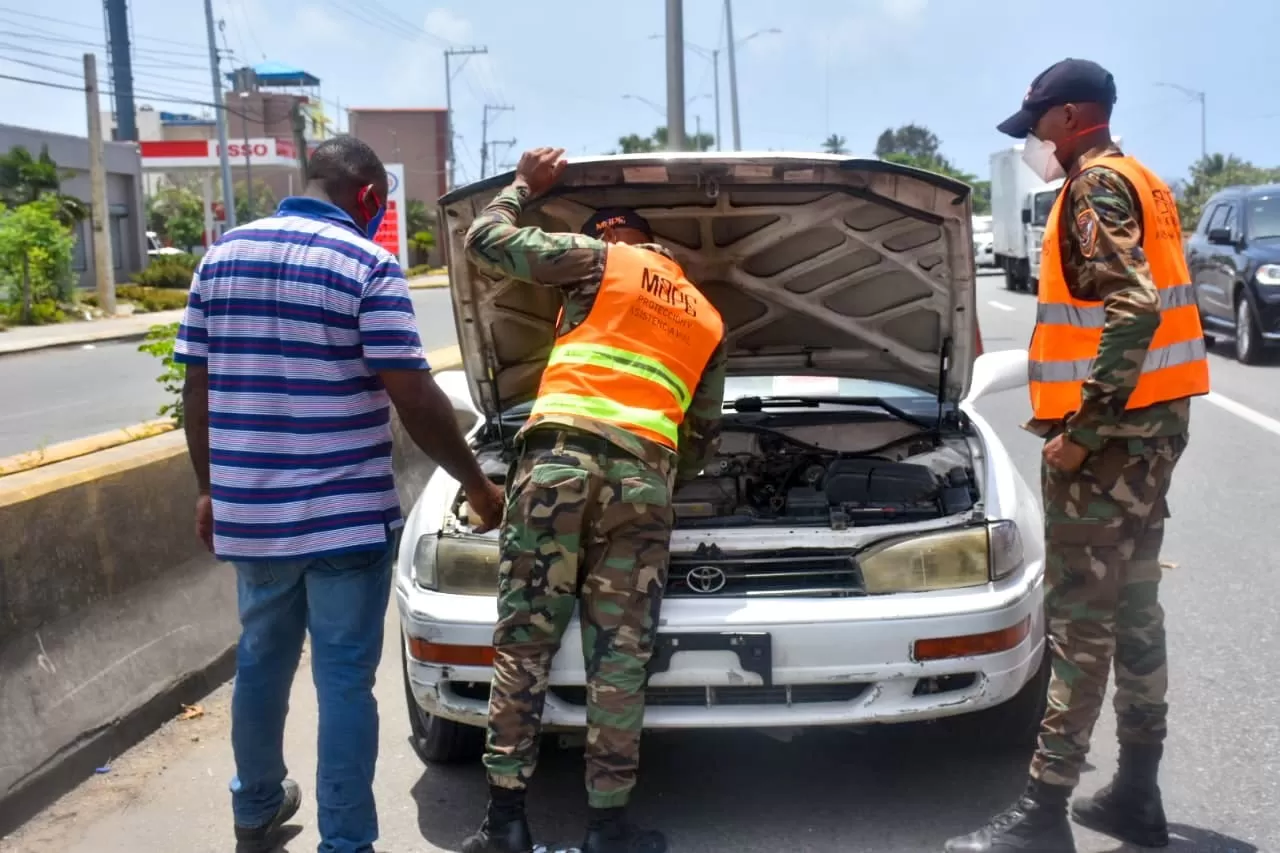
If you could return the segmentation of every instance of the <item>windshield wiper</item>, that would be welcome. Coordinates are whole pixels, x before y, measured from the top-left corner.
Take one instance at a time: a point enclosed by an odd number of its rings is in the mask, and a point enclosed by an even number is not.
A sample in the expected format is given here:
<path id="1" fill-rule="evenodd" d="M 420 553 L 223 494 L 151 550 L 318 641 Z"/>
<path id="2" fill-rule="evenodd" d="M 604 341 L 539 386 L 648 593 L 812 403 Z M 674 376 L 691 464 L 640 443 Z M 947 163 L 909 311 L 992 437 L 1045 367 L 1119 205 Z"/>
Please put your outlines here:
<path id="1" fill-rule="evenodd" d="M 766 408 L 815 408 L 823 404 L 853 405 L 879 408 L 900 420 L 928 430 L 937 427 L 937 421 L 908 412 L 881 398 L 875 397 L 841 396 L 743 396 L 725 404 L 740 413 L 759 412 Z"/>

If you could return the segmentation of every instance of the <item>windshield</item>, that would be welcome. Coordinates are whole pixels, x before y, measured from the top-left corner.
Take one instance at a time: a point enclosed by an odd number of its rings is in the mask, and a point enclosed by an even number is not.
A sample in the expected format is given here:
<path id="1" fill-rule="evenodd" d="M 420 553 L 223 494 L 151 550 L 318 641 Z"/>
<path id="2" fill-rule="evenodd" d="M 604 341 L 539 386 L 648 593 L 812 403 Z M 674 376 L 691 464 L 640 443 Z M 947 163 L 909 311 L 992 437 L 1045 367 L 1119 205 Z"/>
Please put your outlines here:
<path id="1" fill-rule="evenodd" d="M 730 376 L 726 378 L 724 397 L 727 404 L 743 396 L 774 397 L 784 396 L 789 397 L 805 396 L 828 397 L 840 396 L 851 397 L 871 397 L 898 401 L 933 400 L 936 396 L 931 392 L 893 383 L 862 379 L 816 376 L 790 376 L 759 375 L 755 376 Z M 527 417 L 532 407 L 532 400 L 509 408 L 503 414 L 504 419 Z"/>
<path id="2" fill-rule="evenodd" d="M 1033 198 L 1032 224 L 1038 226 L 1046 226 L 1049 216 L 1057 196 L 1058 190 L 1037 193 Z"/>
<path id="3" fill-rule="evenodd" d="M 1247 223 L 1248 235 L 1252 239 L 1280 238 L 1280 194 L 1252 197 L 1247 202 L 1248 219 Z"/>

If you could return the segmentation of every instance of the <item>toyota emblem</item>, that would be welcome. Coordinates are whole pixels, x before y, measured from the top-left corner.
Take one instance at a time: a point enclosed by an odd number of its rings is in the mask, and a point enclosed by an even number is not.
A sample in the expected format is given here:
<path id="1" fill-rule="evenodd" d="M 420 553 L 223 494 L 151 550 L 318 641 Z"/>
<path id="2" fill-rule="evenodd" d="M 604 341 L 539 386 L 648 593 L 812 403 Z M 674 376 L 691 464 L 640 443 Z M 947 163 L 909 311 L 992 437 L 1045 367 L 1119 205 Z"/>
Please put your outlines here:
<path id="1" fill-rule="evenodd" d="M 686 574 L 686 582 L 690 590 L 702 594 L 714 594 L 725 588 L 728 579 L 725 572 L 718 567 L 705 565 L 693 568 Z"/>

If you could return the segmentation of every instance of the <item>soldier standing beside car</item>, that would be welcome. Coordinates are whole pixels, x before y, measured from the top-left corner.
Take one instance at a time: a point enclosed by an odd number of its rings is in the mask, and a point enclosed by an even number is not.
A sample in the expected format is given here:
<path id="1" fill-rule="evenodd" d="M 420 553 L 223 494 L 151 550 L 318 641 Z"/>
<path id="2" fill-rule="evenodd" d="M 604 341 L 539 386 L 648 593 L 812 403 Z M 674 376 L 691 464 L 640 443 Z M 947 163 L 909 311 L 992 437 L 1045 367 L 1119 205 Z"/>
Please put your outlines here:
<path id="1" fill-rule="evenodd" d="M 1156 777 L 1166 735 L 1167 677 L 1164 615 L 1158 600 L 1159 564 L 1172 473 L 1187 443 L 1191 397 L 1209 392 L 1206 349 L 1184 257 L 1180 223 L 1171 191 L 1157 176 L 1113 144 L 1109 124 L 1116 93 L 1113 76 L 1093 62 L 1069 59 L 1050 67 L 1031 84 L 1020 111 L 998 127 L 1003 133 L 1026 140 L 1022 157 L 1045 181 L 1067 178 L 1045 228 L 1037 322 L 1030 349 L 1031 430 L 1047 439 L 1042 470 L 1046 547 L 1046 610 L 1053 667 L 1046 712 L 1025 795 L 978 832 L 946 842 L 950 853 L 1001 851 L 1075 852 L 1066 801 L 1078 782 L 1114 658 L 1120 764 L 1114 779 L 1095 796 L 1074 801 L 1071 814 L 1080 824 L 1142 846 L 1166 846 L 1169 838 Z"/>
<path id="2" fill-rule="evenodd" d="M 647 221 L 627 209 L 597 211 L 577 235 L 516 226 L 524 204 L 553 187 L 565 168 L 561 150 L 541 148 L 523 154 L 513 183 L 496 197 L 473 223 L 466 237 L 467 259 L 494 274 L 559 289 L 564 299 L 554 341 L 529 420 L 517 438 L 520 456 L 512 471 L 502 532 L 494 669 L 485 760 L 491 796 L 483 826 L 463 844 L 463 853 L 526 853 L 534 848 L 524 809 L 525 790 L 535 767 L 550 664 L 579 599 L 587 680 L 586 784 L 590 814 L 582 853 L 663 853 L 667 843 L 660 832 L 638 830 L 624 820 L 624 809 L 636 780 L 647 664 L 652 654 L 668 566 L 673 482 L 696 476 L 718 446 L 726 360 L 722 319 L 665 248 L 655 242 Z"/>

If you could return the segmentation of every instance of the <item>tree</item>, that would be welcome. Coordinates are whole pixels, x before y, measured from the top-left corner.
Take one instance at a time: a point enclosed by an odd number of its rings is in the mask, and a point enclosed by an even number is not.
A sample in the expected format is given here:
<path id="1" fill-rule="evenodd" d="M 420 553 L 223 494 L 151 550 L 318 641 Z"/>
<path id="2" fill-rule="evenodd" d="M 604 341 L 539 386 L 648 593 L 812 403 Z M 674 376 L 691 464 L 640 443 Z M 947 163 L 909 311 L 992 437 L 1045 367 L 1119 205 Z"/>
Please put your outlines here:
<path id="1" fill-rule="evenodd" d="M 267 185 L 254 181 L 253 186 L 253 204 L 250 208 L 247 186 L 244 182 L 239 183 L 234 186 L 234 190 L 237 224 L 245 224 L 272 215 L 276 209 L 277 203 L 273 192 Z"/>
<path id="2" fill-rule="evenodd" d="M 61 182 L 70 177 L 71 173 L 61 171 L 50 155 L 47 146 L 43 146 L 39 158 L 33 157 L 28 149 L 22 146 L 16 146 L 4 155 L 0 155 L 0 201 L 13 209 L 47 196 L 55 201 L 54 214 L 58 220 L 69 227 L 89 217 L 89 206 L 79 199 L 61 192 Z"/>
<path id="3" fill-rule="evenodd" d="M 877 156 L 884 160 L 918 168 L 958 180 L 970 185 L 972 210 L 976 214 L 990 214 L 990 181 L 979 181 L 976 176 L 959 169 L 940 153 L 940 140 L 933 132 L 923 126 L 908 124 L 895 129 L 886 129 L 877 140 L 875 151 Z"/>
<path id="4" fill-rule="evenodd" d="M 846 145 L 847 139 L 843 136 L 833 133 L 822 143 L 822 150 L 827 153 L 836 155 L 849 153 Z"/>
<path id="5" fill-rule="evenodd" d="M 666 126 L 660 126 L 647 138 L 634 133 L 619 138 L 618 143 L 619 148 L 612 153 L 632 154 L 637 153 L 646 153 L 669 150 L 668 132 Z M 715 135 L 708 133 L 686 134 L 685 151 L 708 151 L 716 144 Z"/>
<path id="6" fill-rule="evenodd" d="M 10 292 L 7 301 L 17 306 L 17 319 L 24 323 L 61 319 L 56 302 L 70 292 L 72 259 L 75 241 L 69 226 L 59 219 L 60 208 L 57 198 L 51 194 L 44 194 L 35 200 L 17 207 L 0 210 L 0 279 Z"/>
<path id="7" fill-rule="evenodd" d="M 202 207 L 202 196 L 188 186 L 164 186 L 148 200 L 147 227 L 173 246 L 188 250 L 203 243 L 204 215 Z"/>
<path id="8" fill-rule="evenodd" d="M 912 123 L 893 129 L 886 129 L 878 138 L 875 149 L 875 156 L 886 159 L 892 154 L 906 155 L 918 162 L 929 162 L 940 159 L 940 140 L 933 132 L 924 127 Z"/>
<path id="9" fill-rule="evenodd" d="M 1236 156 L 1216 153 L 1204 157 L 1192 165 L 1190 172 L 1190 180 L 1184 183 L 1178 200 L 1179 214 L 1184 233 L 1193 230 L 1200 220 L 1204 205 L 1213 194 L 1226 187 L 1237 185 L 1256 185 L 1280 181 L 1280 168 L 1261 168 Z"/>
<path id="10" fill-rule="evenodd" d="M 406 229 L 410 246 L 416 255 L 411 260 L 411 265 L 427 262 L 426 257 L 435 246 L 435 217 L 424 202 L 418 199 L 409 199 L 406 206 Z"/>

